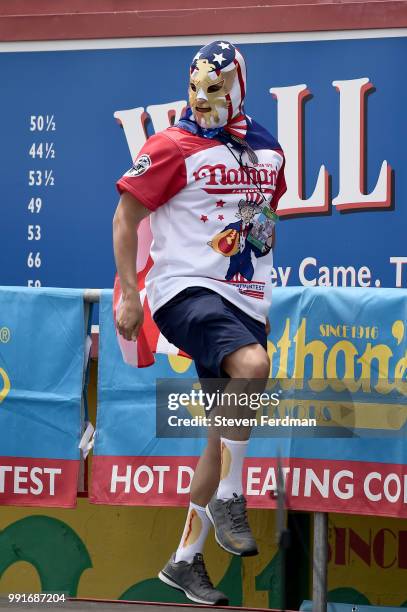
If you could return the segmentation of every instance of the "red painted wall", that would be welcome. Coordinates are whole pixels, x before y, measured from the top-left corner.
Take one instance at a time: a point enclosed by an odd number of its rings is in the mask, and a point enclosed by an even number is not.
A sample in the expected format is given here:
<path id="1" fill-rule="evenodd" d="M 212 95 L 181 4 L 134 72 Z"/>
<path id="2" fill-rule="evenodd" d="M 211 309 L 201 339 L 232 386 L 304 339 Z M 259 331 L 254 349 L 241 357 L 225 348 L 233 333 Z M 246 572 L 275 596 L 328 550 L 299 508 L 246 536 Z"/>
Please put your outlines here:
<path id="1" fill-rule="evenodd" d="M 186 35 L 314 31 L 329 30 L 407 27 L 407 0 L 273 0 L 187 0 L 0 0 L 0 41 L 49 40 Z"/>

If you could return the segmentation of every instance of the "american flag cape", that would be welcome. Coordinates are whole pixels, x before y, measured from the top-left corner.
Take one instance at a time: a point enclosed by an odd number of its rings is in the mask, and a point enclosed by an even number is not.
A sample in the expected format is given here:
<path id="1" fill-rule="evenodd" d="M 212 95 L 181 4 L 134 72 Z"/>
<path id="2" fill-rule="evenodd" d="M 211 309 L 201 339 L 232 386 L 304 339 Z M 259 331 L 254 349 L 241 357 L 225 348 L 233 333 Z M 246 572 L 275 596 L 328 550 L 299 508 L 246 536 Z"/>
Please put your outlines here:
<path id="1" fill-rule="evenodd" d="M 139 368 L 151 366 L 155 363 L 154 353 L 159 353 L 180 355 L 186 357 L 190 356 L 170 343 L 169 343 L 159 330 L 152 317 L 146 293 L 145 284 L 145 278 L 154 263 L 150 255 L 143 270 L 138 273 L 137 279 L 141 302 L 143 306 L 144 316 L 144 321 L 138 337 L 136 341 L 129 341 L 125 339 L 118 333 L 117 326 L 117 312 L 122 300 L 122 293 L 120 281 L 117 272 L 115 276 L 113 295 L 113 315 L 117 338 L 124 362 L 134 367 Z"/>

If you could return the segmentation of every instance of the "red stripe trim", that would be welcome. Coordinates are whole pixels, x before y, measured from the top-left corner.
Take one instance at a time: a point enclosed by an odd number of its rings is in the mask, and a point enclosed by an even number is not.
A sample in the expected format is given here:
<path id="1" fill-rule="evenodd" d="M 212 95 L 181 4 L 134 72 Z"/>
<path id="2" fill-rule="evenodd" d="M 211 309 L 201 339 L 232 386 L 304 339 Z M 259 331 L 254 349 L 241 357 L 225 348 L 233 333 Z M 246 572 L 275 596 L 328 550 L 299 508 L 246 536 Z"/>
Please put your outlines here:
<path id="1" fill-rule="evenodd" d="M 242 123 L 243 125 L 247 125 L 246 118 L 241 112 L 240 114 L 238 114 L 234 117 L 231 119 L 230 124 L 234 126 L 236 125 L 234 124 Z"/>
<path id="2" fill-rule="evenodd" d="M 246 130 L 228 129 L 227 131 L 231 134 L 236 136 L 239 137 L 244 138 L 246 134 Z"/>
<path id="3" fill-rule="evenodd" d="M 235 59 L 234 61 L 237 66 L 237 74 L 238 76 L 241 93 L 241 99 L 243 102 L 243 100 L 245 96 L 245 88 L 241 67 L 238 61 Z"/>
<path id="4" fill-rule="evenodd" d="M 141 290 L 145 288 L 145 280 L 146 276 L 152 267 L 154 262 L 150 255 L 149 256 L 146 265 L 143 270 L 138 273 L 137 276 L 137 282 L 139 290 Z"/>
<path id="5" fill-rule="evenodd" d="M 232 280 L 228 281 L 220 279 L 220 281 L 225 283 L 232 284 L 238 284 L 242 282 L 242 281 L 236 281 Z M 264 287 L 265 283 L 263 282 L 259 282 L 253 281 L 256 285 L 263 285 Z M 247 281 L 246 281 L 247 280 L 243 281 L 246 282 L 248 283 L 252 281 Z M 212 279 L 215 280 L 219 280 L 217 279 Z M 252 290 L 255 291 L 257 290 Z"/>
<path id="6" fill-rule="evenodd" d="M 204 191 L 211 194 L 233 194 L 240 193 L 238 194 L 248 193 L 252 193 L 254 189 L 253 187 L 249 188 L 237 187 L 239 188 L 228 188 L 230 189 L 224 188 L 205 188 Z M 263 193 L 268 193 L 273 194 L 275 190 L 274 186 L 273 188 L 262 188 Z"/>
<path id="7" fill-rule="evenodd" d="M 249 291 L 242 291 L 241 294 L 247 296 L 251 297 L 255 299 L 260 299 L 261 301 L 264 297 L 264 294 L 258 295 L 253 293 Z"/>
<path id="8" fill-rule="evenodd" d="M 225 130 L 234 135 L 243 138 L 246 136 L 247 128 L 247 123 L 245 115 L 240 113 L 234 117 L 230 120 L 225 128 Z M 230 104 L 229 109 L 232 108 Z"/>
<path id="9" fill-rule="evenodd" d="M 246 121 L 239 119 L 240 120 L 233 119 L 231 122 L 229 127 L 232 127 L 236 129 L 246 129 L 247 125 Z"/>

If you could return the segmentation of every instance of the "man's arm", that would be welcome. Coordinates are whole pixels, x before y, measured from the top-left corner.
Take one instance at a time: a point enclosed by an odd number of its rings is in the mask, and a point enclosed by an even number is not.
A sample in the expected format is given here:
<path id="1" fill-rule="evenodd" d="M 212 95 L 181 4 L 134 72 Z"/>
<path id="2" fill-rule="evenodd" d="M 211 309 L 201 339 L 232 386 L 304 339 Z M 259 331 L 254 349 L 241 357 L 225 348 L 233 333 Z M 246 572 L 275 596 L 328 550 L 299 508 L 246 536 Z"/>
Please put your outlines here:
<path id="1" fill-rule="evenodd" d="M 137 284 L 137 270 L 136 266 L 138 242 L 137 235 L 137 228 L 142 219 L 151 213 L 150 211 L 128 192 L 124 192 L 121 196 L 113 220 L 113 245 L 117 271 L 119 276 L 122 290 L 123 299 L 117 314 L 117 327 L 120 334 L 127 340 L 136 340 L 143 322 L 143 310 L 140 299 Z"/>

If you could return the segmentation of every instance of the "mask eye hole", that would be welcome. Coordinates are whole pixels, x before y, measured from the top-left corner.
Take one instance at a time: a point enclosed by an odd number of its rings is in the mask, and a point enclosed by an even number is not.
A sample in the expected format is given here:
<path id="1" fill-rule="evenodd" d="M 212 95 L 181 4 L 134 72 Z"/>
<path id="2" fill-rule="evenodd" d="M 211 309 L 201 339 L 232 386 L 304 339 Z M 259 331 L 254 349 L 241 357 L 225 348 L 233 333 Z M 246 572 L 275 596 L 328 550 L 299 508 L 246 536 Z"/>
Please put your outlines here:
<path id="1" fill-rule="evenodd" d="M 191 90 L 195 92 L 196 92 L 196 88 L 195 84 L 191 82 L 190 85 Z"/>
<path id="2" fill-rule="evenodd" d="M 209 86 L 207 90 L 209 94 L 210 93 L 214 93 L 222 89 L 224 82 L 223 80 L 222 82 Z"/>

